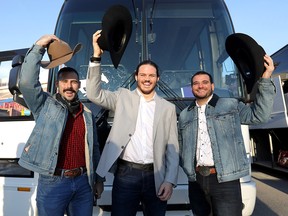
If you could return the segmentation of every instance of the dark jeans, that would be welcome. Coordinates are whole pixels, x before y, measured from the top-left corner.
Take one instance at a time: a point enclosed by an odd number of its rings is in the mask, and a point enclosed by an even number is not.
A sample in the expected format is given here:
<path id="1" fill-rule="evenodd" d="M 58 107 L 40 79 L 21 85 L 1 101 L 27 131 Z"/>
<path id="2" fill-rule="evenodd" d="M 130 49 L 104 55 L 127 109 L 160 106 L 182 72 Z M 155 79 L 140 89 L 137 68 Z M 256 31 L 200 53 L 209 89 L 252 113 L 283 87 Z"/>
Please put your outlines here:
<path id="1" fill-rule="evenodd" d="M 230 181 L 228 182 L 218 183 L 217 174 L 212 174 L 206 177 L 202 176 L 197 172 L 197 182 L 189 182 L 189 195 L 190 205 L 194 215 L 199 216 L 208 216 L 211 212 L 211 208 L 212 210 L 213 216 L 242 216 L 242 201 L 240 184 L 239 180 Z"/>
<path id="2" fill-rule="evenodd" d="M 162 201 L 157 197 L 155 189 L 154 175 L 153 171 L 145 171 L 137 169 L 132 168 L 124 165 L 118 165 L 117 171 L 115 174 L 112 191 L 112 211 L 111 216 L 135 216 L 137 212 L 140 203 L 140 201 L 143 207 L 143 212 L 145 216 L 165 216 L 166 209 L 167 203 Z"/>
<path id="3" fill-rule="evenodd" d="M 36 202 L 37 200 L 38 216 L 63 216 L 66 210 L 68 216 L 80 216 L 78 215 L 92 216 L 93 208 L 93 193 L 91 188 L 89 184 L 87 174 L 84 174 L 74 178 L 68 178 L 57 176 L 49 176 L 39 175 Z"/>

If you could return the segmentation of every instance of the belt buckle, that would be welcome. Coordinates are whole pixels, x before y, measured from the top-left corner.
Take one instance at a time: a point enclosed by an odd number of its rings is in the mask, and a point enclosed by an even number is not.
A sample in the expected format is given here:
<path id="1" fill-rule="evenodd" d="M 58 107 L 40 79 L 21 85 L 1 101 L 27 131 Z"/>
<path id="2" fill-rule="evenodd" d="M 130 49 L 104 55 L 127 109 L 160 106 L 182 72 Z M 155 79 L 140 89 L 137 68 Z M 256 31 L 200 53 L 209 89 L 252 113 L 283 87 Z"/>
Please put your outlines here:
<path id="1" fill-rule="evenodd" d="M 78 168 L 74 168 L 76 169 L 66 170 L 64 170 L 63 176 L 66 178 L 73 178 L 79 176 L 79 172 L 81 172 L 80 175 L 82 172 L 82 170 Z"/>
<path id="2" fill-rule="evenodd" d="M 210 168 L 206 166 L 200 166 L 199 169 L 199 173 L 203 176 L 205 177 L 210 175 Z"/>

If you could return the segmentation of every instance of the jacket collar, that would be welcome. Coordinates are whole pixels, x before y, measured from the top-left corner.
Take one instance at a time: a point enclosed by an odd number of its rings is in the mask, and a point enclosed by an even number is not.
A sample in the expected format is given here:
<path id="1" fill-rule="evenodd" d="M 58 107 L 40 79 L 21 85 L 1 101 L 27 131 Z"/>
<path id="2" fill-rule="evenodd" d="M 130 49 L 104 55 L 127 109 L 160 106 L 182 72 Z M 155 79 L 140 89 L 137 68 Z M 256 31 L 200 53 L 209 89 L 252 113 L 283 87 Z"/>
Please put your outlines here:
<path id="1" fill-rule="evenodd" d="M 219 101 L 219 96 L 215 94 L 214 93 L 211 99 L 208 103 L 208 105 L 215 107 L 217 103 L 218 99 Z M 196 105 L 196 99 L 194 99 L 188 107 L 188 111 L 191 111 Z"/>

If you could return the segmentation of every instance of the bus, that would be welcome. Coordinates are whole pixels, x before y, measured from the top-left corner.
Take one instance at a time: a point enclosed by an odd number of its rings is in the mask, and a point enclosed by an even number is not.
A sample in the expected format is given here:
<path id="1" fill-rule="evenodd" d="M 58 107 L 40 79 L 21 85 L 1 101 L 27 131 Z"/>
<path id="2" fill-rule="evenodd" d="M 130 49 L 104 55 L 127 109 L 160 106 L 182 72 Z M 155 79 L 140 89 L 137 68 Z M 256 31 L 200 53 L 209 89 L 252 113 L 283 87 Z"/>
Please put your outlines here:
<path id="1" fill-rule="evenodd" d="M 287 172 L 288 164 L 288 140 L 287 136 L 288 122 L 288 115 L 287 111 L 288 103 L 288 66 L 287 62 L 288 54 L 288 44 L 271 55 L 276 66 L 272 76 L 276 89 L 276 94 L 273 103 L 273 109 L 269 121 L 263 124 L 255 125 L 249 127 L 250 131 L 252 155 L 252 164 L 255 166 L 262 167 L 274 170 L 276 172 Z M 287 155 L 282 159 L 287 161 L 281 164 L 280 162 L 281 152 Z"/>
<path id="2" fill-rule="evenodd" d="M 131 14 L 133 27 L 129 42 L 117 68 L 114 67 L 108 52 L 102 54 L 101 69 L 103 74 L 102 87 L 114 91 L 119 87 L 134 89 L 136 85 L 133 73 L 139 62 L 148 59 L 155 61 L 160 66 L 160 80 L 157 86 L 157 94 L 165 98 L 175 104 L 178 114 L 188 105 L 193 98 L 190 85 L 192 75 L 199 70 L 209 71 L 214 79 L 215 91 L 220 97 L 231 97 L 245 100 L 248 95 L 245 83 L 232 60 L 228 55 L 225 49 L 225 41 L 228 35 L 234 33 L 234 29 L 229 12 L 223 0 L 84 0 L 64 0 L 55 28 L 55 35 L 66 42 L 72 47 L 79 43 L 83 46 L 82 50 L 73 57 L 66 65 L 74 68 L 80 73 L 81 87 L 79 94 L 80 100 L 95 113 L 100 145 L 103 145 L 113 121 L 113 114 L 91 103 L 86 97 L 85 82 L 89 61 L 92 51 L 92 35 L 96 30 L 101 29 L 102 19 L 106 11 L 113 5 L 122 5 L 128 9 Z M 17 85 L 17 77 L 23 61 L 23 53 L 24 49 L 11 52 L 0 52 L 1 65 L 0 70 L 0 129 L 1 133 L 0 140 L 0 215 L 37 215 L 35 200 L 37 184 L 37 174 L 20 167 L 17 162 L 34 125 L 33 117 L 27 108 Z M 193 215 L 189 207 L 187 178 L 180 167 L 178 183 L 168 204 L 167 215 Z M 251 215 L 255 206 L 256 194 L 256 186 L 250 175 L 241 179 L 243 207 L 243 215 Z M 104 192 L 94 208 L 94 215 L 110 215 L 111 203 L 111 192 L 113 175 L 107 175 L 105 185 Z M 52 94 L 56 93 L 55 78 L 60 66 L 49 70 L 41 70 L 40 79 L 43 89 Z M 249 140 L 249 127 L 242 125 L 242 131 L 246 146 L 247 158 L 251 160 Z M 143 214 L 139 210 L 139 215 Z"/>

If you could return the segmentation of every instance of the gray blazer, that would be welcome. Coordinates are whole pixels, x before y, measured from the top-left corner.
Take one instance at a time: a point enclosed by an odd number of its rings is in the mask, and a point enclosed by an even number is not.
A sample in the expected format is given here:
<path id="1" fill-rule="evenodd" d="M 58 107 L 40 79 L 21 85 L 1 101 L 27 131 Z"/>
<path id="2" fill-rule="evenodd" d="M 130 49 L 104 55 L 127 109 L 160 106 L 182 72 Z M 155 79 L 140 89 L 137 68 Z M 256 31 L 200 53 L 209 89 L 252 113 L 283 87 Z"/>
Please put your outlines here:
<path id="1" fill-rule="evenodd" d="M 128 143 L 135 130 L 140 100 L 140 98 L 136 91 L 137 90 L 131 91 L 127 89 L 121 88 L 114 92 L 101 89 L 101 77 L 100 64 L 94 63 L 89 65 L 86 84 L 87 95 L 88 99 L 94 103 L 114 112 L 114 119 L 112 128 L 108 137 L 96 171 L 101 177 L 105 177 L 109 170 L 112 174 L 116 168 L 116 162 L 122 151 Z M 176 110 L 175 105 L 156 95 L 155 98 L 156 104 L 153 131 L 153 140 L 154 171 L 156 194 L 163 182 L 169 182 L 176 186 L 177 182 L 179 163 L 179 151 Z"/>

